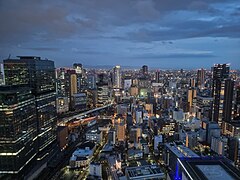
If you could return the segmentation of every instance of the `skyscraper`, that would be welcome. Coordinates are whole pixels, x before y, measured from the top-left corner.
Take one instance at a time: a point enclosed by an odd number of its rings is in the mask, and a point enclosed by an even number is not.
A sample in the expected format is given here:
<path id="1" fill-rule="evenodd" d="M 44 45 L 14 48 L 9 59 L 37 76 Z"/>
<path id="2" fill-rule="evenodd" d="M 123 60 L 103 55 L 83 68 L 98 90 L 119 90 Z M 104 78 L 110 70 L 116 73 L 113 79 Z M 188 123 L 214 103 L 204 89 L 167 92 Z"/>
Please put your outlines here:
<path id="1" fill-rule="evenodd" d="M 160 74 L 159 70 L 158 69 L 155 73 L 155 79 L 156 83 L 159 83 L 160 82 L 160 78 L 159 80 L 160 76 L 159 78 Z"/>
<path id="2" fill-rule="evenodd" d="M 223 109 L 223 113 L 222 120 L 226 122 L 230 122 L 232 120 L 233 108 L 233 97 L 234 85 L 234 81 L 230 79 L 227 79 L 223 82 L 225 83 L 224 96 Z"/>
<path id="3" fill-rule="evenodd" d="M 202 67 L 202 69 L 198 69 L 197 74 L 197 85 L 199 88 L 203 88 L 204 87 L 205 77 L 205 71 Z"/>
<path id="4" fill-rule="evenodd" d="M 108 75 L 104 73 L 102 73 L 98 75 L 97 90 L 97 106 L 102 106 L 108 103 L 109 99 L 109 94 L 108 79 Z"/>
<path id="5" fill-rule="evenodd" d="M 195 78 L 190 78 L 189 82 L 189 86 L 192 87 L 196 87 L 196 82 Z"/>
<path id="6" fill-rule="evenodd" d="M 4 69 L 6 85 L 19 85 L 28 87 L 32 88 L 32 92 L 35 97 L 36 110 L 37 120 L 38 144 L 38 156 L 40 160 L 44 157 L 47 157 L 48 151 L 50 151 L 52 146 L 56 140 L 56 100 L 55 71 L 54 62 L 50 60 L 43 60 L 39 57 L 33 56 L 18 56 L 18 59 L 8 59 L 4 60 Z"/>
<path id="7" fill-rule="evenodd" d="M 67 82 L 66 81 L 66 74 L 67 70 L 64 68 L 58 68 L 60 69 L 56 69 L 56 81 L 57 91 L 57 95 L 61 97 L 66 97 L 67 95 L 65 89 L 66 91 L 66 87 L 65 87 Z"/>
<path id="8" fill-rule="evenodd" d="M 0 174 L 17 174 L 27 166 L 30 161 L 36 156 L 38 148 L 37 139 L 38 135 L 37 130 L 36 108 L 35 103 L 35 98 L 31 91 L 31 88 L 27 87 L 9 86 L 0 86 L 0 144 Z M 12 177 L 20 180 L 22 178 L 20 174 L 17 176 Z"/>
<path id="9" fill-rule="evenodd" d="M 87 79 L 88 89 L 92 89 L 90 90 L 96 89 L 96 75 L 94 74 L 88 74 Z"/>
<path id="10" fill-rule="evenodd" d="M 113 88 L 121 88 L 121 79 L 120 66 L 115 66 L 113 69 L 113 79 L 112 77 L 113 81 Z"/>
<path id="11" fill-rule="evenodd" d="M 239 121 L 240 117 L 240 86 L 237 86 L 236 89 L 234 97 L 234 102 L 235 100 L 234 107 L 234 119 L 238 119 Z"/>
<path id="12" fill-rule="evenodd" d="M 74 68 L 77 74 L 82 74 L 83 72 L 83 67 L 81 63 L 74 63 L 73 66 L 73 70 Z"/>
<path id="13" fill-rule="evenodd" d="M 147 75 L 148 73 L 148 66 L 147 65 L 143 65 L 142 67 L 142 71 L 143 75 Z"/>
<path id="14" fill-rule="evenodd" d="M 75 70 L 77 81 L 77 93 L 80 93 L 82 89 L 83 84 L 82 80 L 83 82 L 83 68 L 82 64 L 78 63 L 74 63 L 73 65 L 73 69 Z"/>
<path id="15" fill-rule="evenodd" d="M 213 105 L 212 116 L 212 120 L 219 123 L 218 124 L 221 126 L 223 118 L 226 122 L 231 116 L 231 111 L 228 109 L 232 107 L 232 94 L 234 94 L 229 92 L 232 92 L 233 85 L 231 81 L 233 81 L 228 79 L 229 75 L 229 69 L 230 69 L 228 64 L 215 64 L 213 68 L 212 69 L 212 87 Z"/>
<path id="16" fill-rule="evenodd" d="M 192 112 L 193 103 L 193 99 L 197 96 L 197 92 L 195 88 L 189 88 L 188 91 L 188 97 L 189 111 Z"/>
<path id="17" fill-rule="evenodd" d="M 67 70 L 67 72 L 65 76 L 66 76 L 66 83 L 65 87 L 66 89 L 65 91 L 70 103 L 70 107 L 72 108 L 72 105 L 73 99 L 72 99 L 74 94 L 77 94 L 78 88 L 78 82 L 77 75 L 75 71 L 76 70 Z"/>

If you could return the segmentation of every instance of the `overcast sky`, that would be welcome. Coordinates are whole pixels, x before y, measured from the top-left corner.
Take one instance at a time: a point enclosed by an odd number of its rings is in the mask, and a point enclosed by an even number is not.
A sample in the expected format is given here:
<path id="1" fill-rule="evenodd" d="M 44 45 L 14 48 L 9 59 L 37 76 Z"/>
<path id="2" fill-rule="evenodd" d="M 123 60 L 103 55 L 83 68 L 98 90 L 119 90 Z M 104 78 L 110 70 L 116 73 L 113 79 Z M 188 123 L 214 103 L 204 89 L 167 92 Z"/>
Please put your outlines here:
<path id="1" fill-rule="evenodd" d="M 240 68 L 240 0 L 234 0 L 118 0 L 4 0 L 0 0 L 0 59 L 8 58 L 9 54 L 13 57 L 19 55 L 34 55 L 54 60 L 56 67 L 67 66 L 71 66 L 73 62 L 78 62 L 84 65 L 114 65 L 119 64 L 125 66 L 141 66 L 145 63 L 151 67 L 166 68 L 198 68 L 202 67 L 209 68 L 215 63 L 231 63 L 232 69 L 236 68 Z"/>

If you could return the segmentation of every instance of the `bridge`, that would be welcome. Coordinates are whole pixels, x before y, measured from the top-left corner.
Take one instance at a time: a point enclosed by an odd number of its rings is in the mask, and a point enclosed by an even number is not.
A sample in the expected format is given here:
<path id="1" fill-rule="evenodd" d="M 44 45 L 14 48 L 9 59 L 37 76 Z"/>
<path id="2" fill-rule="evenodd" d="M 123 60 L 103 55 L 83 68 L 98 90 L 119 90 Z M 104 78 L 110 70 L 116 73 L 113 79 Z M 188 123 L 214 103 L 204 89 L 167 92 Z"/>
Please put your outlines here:
<path id="1" fill-rule="evenodd" d="M 78 121 L 78 122 L 85 119 L 82 118 L 86 118 L 87 115 L 94 112 L 110 107 L 114 104 L 113 103 L 109 103 L 111 104 L 108 104 L 104 106 L 100 107 L 90 110 L 87 111 L 73 116 L 65 118 L 60 122 L 59 121 L 58 125 L 66 125 L 68 123 L 73 121 L 74 120 Z"/>

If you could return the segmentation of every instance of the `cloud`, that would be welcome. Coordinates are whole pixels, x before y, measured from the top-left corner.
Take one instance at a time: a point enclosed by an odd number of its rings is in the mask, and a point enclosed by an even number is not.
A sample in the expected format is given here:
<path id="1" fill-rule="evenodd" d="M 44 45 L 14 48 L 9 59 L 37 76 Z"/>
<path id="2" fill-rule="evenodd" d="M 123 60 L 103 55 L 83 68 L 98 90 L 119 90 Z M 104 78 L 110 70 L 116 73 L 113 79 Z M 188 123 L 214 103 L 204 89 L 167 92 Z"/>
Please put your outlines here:
<path id="1" fill-rule="evenodd" d="M 198 51 L 194 52 L 195 51 L 191 52 L 176 52 L 161 54 L 151 53 L 147 53 L 135 56 L 135 58 L 150 59 L 168 59 L 185 58 L 211 58 L 216 57 L 212 52 L 204 51 Z"/>
<path id="2" fill-rule="evenodd" d="M 217 10 L 214 6 L 215 3 L 227 3 L 223 0 L 213 0 L 209 2 L 208 0 L 194 0 L 183 0 L 179 1 L 173 0 L 147 0 L 149 1 L 141 0 L 137 1 L 125 0 L 105 0 L 79 1 L 75 0 L 67 1 L 62 0 L 56 1 L 52 1 L 42 0 L 38 1 L 24 0 L 20 1 L 16 0 L 9 0 L 7 1 L 1 1 L 0 12 L 0 22 L 1 26 L 0 31 L 1 36 L 0 43 L 27 42 L 32 40 L 41 41 L 49 41 L 70 38 L 75 38 L 79 36 L 101 36 L 109 32 L 117 27 L 122 26 L 126 28 L 130 25 L 137 24 L 143 28 L 152 24 L 160 26 L 163 19 L 167 26 L 169 22 L 163 18 L 168 18 L 169 14 L 183 11 L 190 12 L 200 11 L 204 15 L 213 9 Z M 140 29 L 136 29 L 143 40 L 147 41 L 149 34 L 159 34 L 156 32 L 144 32 Z M 174 30 L 167 31 L 160 31 L 164 37 L 173 35 L 172 31 L 177 31 L 180 26 L 173 26 Z M 184 18 L 184 20 L 180 21 L 179 24 L 190 25 L 189 17 Z M 182 33 L 175 33 L 181 37 L 176 37 L 176 39 L 185 38 L 184 32 L 182 29 Z M 219 11 L 211 11 L 213 16 L 217 16 L 220 15 Z M 195 29 L 191 29 L 193 34 L 199 34 L 196 27 Z M 176 19 L 171 19 L 170 22 L 177 23 L 178 21 L 177 16 Z M 216 22 L 208 22 L 208 25 L 210 25 Z M 228 0 L 229 3 L 238 1 Z M 192 26 L 202 25 L 197 23 L 198 24 L 192 24 Z M 115 37 L 119 36 L 119 33 L 112 36 Z M 186 30 L 190 30 L 189 26 Z M 169 38 L 161 38 L 164 40 Z M 234 23 L 239 23 L 239 21 Z"/>
<path id="3" fill-rule="evenodd" d="M 98 51 L 91 50 L 87 49 L 73 48 L 70 50 L 75 53 L 83 54 L 90 55 L 104 55 L 108 54 L 108 52 Z"/>
<path id="4" fill-rule="evenodd" d="M 213 58 L 220 54 L 227 58 L 235 58 L 239 57 L 238 50 L 240 46 L 234 44 L 233 39 L 239 39 L 240 35 L 239 0 L 140 0 L 87 0 L 83 1 L 75 0 L 40 0 L 36 1 L 28 0 L 12 0 L 0 1 L 0 57 L 6 56 L 10 53 L 15 55 L 22 54 L 33 54 L 39 51 L 46 57 L 50 56 L 54 59 L 58 59 L 59 64 L 67 59 L 83 58 L 88 62 L 89 59 L 94 61 L 94 55 L 96 55 L 96 60 L 102 63 L 109 62 L 113 62 L 118 58 L 122 62 L 124 57 L 131 57 L 139 53 L 142 57 L 165 58 L 185 57 L 190 61 L 191 57 Z M 193 45 L 197 49 L 202 49 L 200 39 L 206 41 L 204 49 L 215 52 L 213 53 L 194 54 L 181 52 L 165 54 L 159 54 L 153 51 L 165 52 L 168 48 L 173 51 L 182 46 L 182 48 L 192 48 Z M 231 39 L 228 45 L 228 51 L 221 49 L 224 44 L 226 39 Z M 212 45 L 212 40 L 212 37 L 222 40 Z M 214 51 L 219 47 L 218 52 Z M 236 53 L 232 54 L 232 49 Z M 17 46 L 21 43 L 21 47 Z M 152 56 L 149 52 L 153 52 Z"/>
<path id="5" fill-rule="evenodd" d="M 37 51 L 61 51 L 61 49 L 60 48 L 50 47 L 38 47 L 34 48 L 22 48 L 25 49 Z"/>
<path id="6" fill-rule="evenodd" d="M 217 19 L 216 22 L 211 22 L 199 20 L 190 20 L 185 22 L 173 24 L 170 28 L 169 26 L 169 30 L 162 30 L 154 29 L 142 28 L 132 32 L 129 32 L 127 35 L 126 40 L 129 40 L 139 42 L 145 42 L 162 41 L 173 40 L 184 39 L 200 37 L 221 37 L 240 38 L 240 24 L 230 23 L 224 22 L 224 19 L 220 24 Z"/>

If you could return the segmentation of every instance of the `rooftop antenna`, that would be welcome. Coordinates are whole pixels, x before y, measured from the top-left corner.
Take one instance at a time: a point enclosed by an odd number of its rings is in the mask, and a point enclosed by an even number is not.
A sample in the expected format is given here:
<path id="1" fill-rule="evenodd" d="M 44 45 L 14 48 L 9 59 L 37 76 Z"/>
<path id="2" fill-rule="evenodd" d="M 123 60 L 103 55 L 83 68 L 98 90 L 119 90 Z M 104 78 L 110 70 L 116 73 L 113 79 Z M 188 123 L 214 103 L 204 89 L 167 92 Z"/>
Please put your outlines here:
<path id="1" fill-rule="evenodd" d="M 12 54 L 9 54 L 8 59 L 10 59 L 11 55 Z"/>

